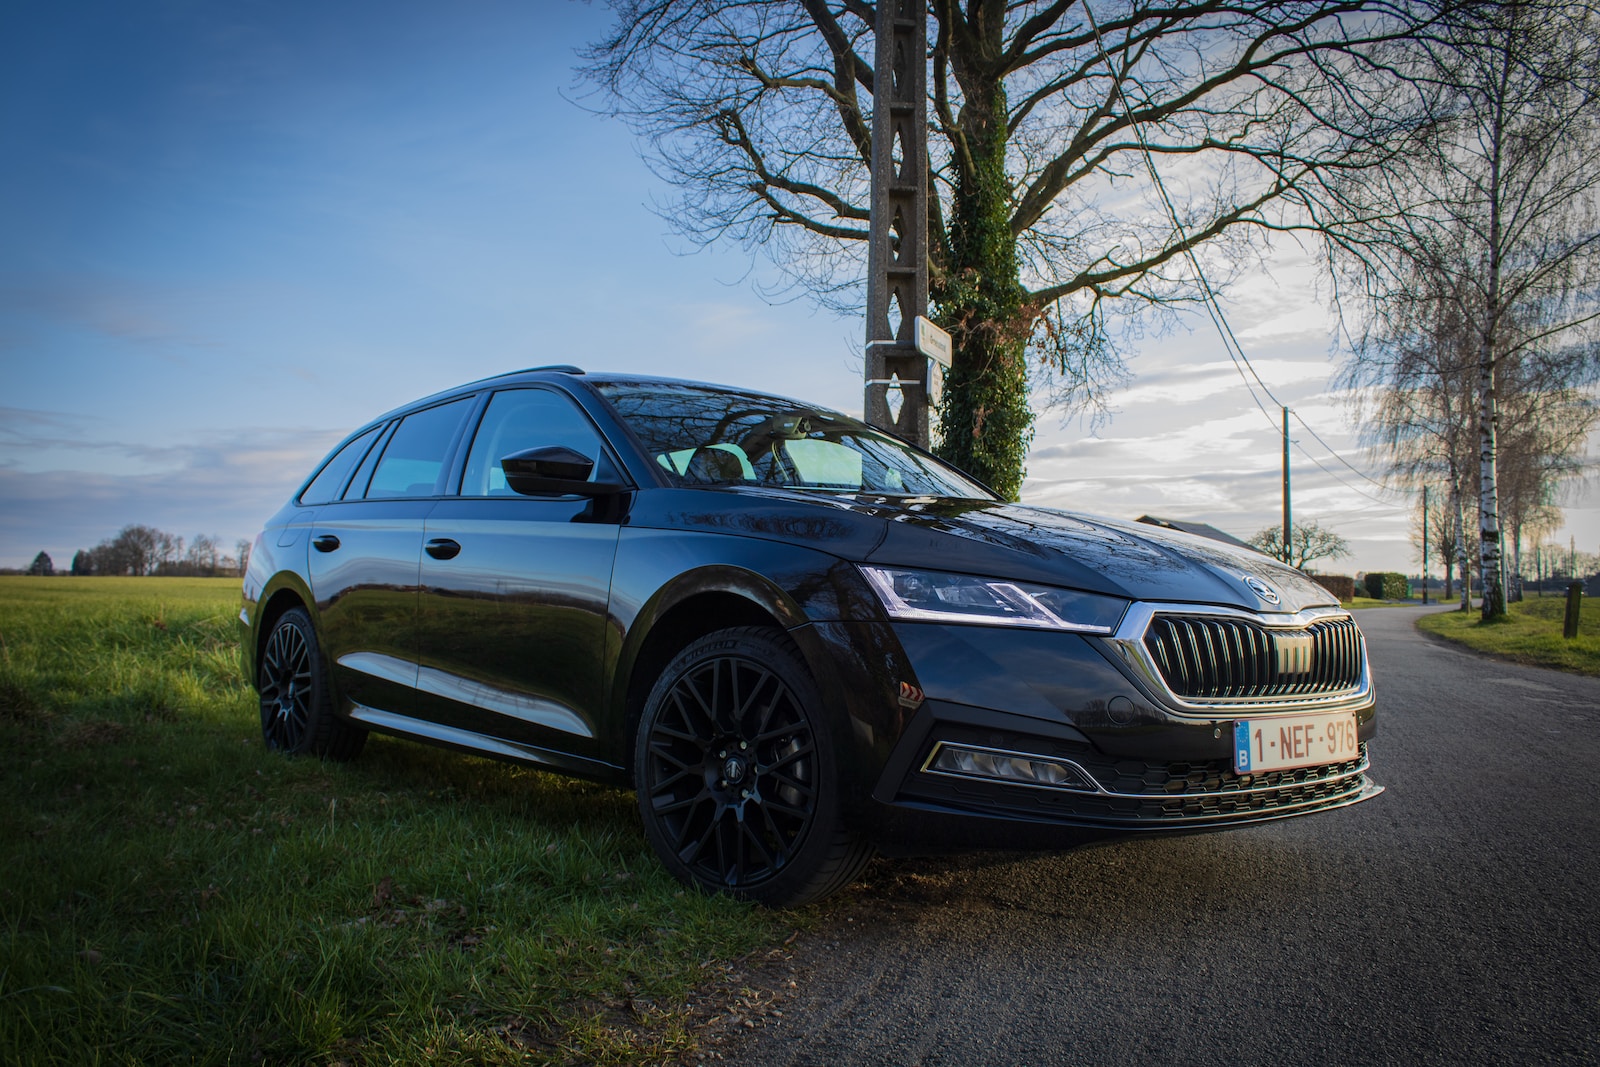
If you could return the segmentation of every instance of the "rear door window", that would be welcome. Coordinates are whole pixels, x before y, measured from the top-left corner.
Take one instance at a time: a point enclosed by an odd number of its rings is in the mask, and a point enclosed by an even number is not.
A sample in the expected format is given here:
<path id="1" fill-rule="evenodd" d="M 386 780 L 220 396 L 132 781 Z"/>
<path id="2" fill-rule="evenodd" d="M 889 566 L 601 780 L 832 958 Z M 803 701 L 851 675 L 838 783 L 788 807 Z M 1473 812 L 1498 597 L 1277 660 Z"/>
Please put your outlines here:
<path id="1" fill-rule="evenodd" d="M 423 497 L 435 495 L 453 441 L 463 419 L 471 408 L 474 397 L 463 398 L 407 415 L 399 424 L 384 449 L 365 494 L 366 499 Z"/>

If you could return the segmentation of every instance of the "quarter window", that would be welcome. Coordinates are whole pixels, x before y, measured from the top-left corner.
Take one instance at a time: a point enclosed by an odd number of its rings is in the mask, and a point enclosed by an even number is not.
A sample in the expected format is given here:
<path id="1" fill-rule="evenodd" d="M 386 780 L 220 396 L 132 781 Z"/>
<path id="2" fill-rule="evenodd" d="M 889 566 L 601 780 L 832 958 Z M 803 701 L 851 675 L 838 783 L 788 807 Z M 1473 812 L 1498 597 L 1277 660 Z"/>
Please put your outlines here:
<path id="1" fill-rule="evenodd" d="M 373 443 L 381 427 L 375 427 L 349 442 L 328 460 L 316 476 L 300 495 L 300 502 L 304 505 L 314 505 L 327 503 L 337 498 L 352 470 Z"/>
<path id="2" fill-rule="evenodd" d="M 401 497 L 421 497 L 434 495 L 451 443 L 462 420 L 472 404 L 470 396 L 407 415 L 399 424 L 384 450 L 365 495 L 367 499 Z"/>

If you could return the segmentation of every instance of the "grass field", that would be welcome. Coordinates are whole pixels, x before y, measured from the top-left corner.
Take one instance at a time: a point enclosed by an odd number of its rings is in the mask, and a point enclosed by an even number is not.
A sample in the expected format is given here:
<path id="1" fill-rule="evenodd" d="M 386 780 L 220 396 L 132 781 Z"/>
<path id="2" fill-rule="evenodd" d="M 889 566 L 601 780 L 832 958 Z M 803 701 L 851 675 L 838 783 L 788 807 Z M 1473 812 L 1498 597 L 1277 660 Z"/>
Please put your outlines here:
<path id="1" fill-rule="evenodd" d="M 1565 598 L 1552 596 L 1527 598 L 1510 606 L 1508 621 L 1484 625 L 1476 608 L 1468 613 L 1452 611 L 1429 615 L 1418 620 L 1419 628 L 1482 652 L 1499 655 L 1518 662 L 1600 676 L 1600 600 L 1584 598 L 1578 637 L 1571 640 L 1562 637 Z"/>
<path id="2" fill-rule="evenodd" d="M 0 1064 L 657 1062 L 693 1049 L 682 1001 L 730 961 L 783 938 L 797 920 L 684 890 L 659 868 L 642 839 L 629 794 L 376 736 L 352 765 L 285 759 L 262 748 L 253 693 L 240 677 L 236 650 L 237 580 L 0 578 L 0 971 Z"/>

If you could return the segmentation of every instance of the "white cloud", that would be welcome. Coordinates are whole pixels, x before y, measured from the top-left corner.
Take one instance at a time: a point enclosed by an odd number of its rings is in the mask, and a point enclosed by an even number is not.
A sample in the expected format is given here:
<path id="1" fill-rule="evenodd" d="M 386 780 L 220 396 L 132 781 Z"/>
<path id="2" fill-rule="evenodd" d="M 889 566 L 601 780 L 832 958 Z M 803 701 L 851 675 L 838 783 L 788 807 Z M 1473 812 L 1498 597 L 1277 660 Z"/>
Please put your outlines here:
<path id="1" fill-rule="evenodd" d="M 108 464 L 92 464 L 80 453 L 76 466 L 51 469 L 25 469 L 13 461 L 0 462 L 0 565 L 23 566 L 42 548 L 50 553 L 57 566 L 67 566 L 75 549 L 92 547 L 130 522 L 151 525 L 188 538 L 198 533 L 220 535 L 225 543 L 254 536 L 332 444 L 338 434 L 256 429 L 198 442 L 170 444 L 158 450 L 161 461 L 133 473 L 108 470 Z M 122 446 L 104 442 L 85 445 L 82 451 L 108 450 L 113 453 Z"/>

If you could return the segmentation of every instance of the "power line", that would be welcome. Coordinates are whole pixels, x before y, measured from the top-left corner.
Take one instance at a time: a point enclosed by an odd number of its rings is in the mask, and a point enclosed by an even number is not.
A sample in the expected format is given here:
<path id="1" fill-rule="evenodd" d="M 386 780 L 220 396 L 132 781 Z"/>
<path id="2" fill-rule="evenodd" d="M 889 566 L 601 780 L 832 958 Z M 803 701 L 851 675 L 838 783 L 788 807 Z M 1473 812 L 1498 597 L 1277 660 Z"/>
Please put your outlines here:
<path id="1" fill-rule="evenodd" d="M 1391 500 L 1384 500 L 1346 481 L 1324 465 L 1303 446 L 1296 440 L 1292 442 L 1303 456 L 1345 488 L 1379 504 L 1391 509 L 1402 509 L 1407 506 L 1395 502 Z"/>
<path id="2" fill-rule="evenodd" d="M 1140 124 L 1134 117 L 1116 70 L 1105 48 L 1097 22 L 1088 4 L 1083 9 L 1094 36 L 1100 55 L 1111 77 L 1113 87 L 1140 147 L 1146 166 L 1171 221 L 1184 246 L 1183 253 L 1194 272 L 1203 296 L 1202 303 L 1218 332 L 1224 347 L 1245 385 L 1252 400 L 1276 433 L 1278 429 L 1276 421 L 1257 396 L 1251 378 L 1276 406 L 1289 410 L 1297 422 L 1337 461 L 1361 478 L 1385 492 L 1399 491 L 1373 478 L 1350 463 L 1322 438 L 1298 412 L 1291 410 L 1279 400 L 1254 367 L 1230 326 L 1216 296 L 1188 240 L 1188 235 L 1155 164 Z M 1294 445 L 1320 469 L 1346 488 L 1380 504 L 1397 509 L 1406 506 L 1383 500 L 1345 481 L 1327 468 L 1296 440 Z"/>

